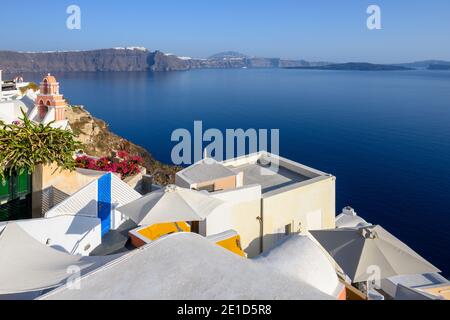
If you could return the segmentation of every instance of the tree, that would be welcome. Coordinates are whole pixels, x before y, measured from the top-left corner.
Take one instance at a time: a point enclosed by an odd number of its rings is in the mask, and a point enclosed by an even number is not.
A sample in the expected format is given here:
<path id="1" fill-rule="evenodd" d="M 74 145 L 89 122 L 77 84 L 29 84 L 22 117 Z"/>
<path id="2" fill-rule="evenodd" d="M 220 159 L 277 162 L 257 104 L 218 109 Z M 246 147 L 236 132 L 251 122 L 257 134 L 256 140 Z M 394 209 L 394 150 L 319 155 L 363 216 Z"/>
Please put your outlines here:
<path id="1" fill-rule="evenodd" d="M 0 178 L 4 180 L 7 176 L 11 176 L 15 173 L 21 174 L 27 170 L 29 173 L 33 173 L 38 164 L 49 165 L 55 163 L 62 169 L 74 170 L 76 166 L 74 157 L 74 153 L 82 147 L 81 143 L 75 140 L 74 134 L 70 131 L 51 127 L 51 123 L 45 125 L 36 123 L 30 120 L 22 110 L 23 117 L 21 121 L 10 124 L 6 124 L 0 120 Z"/>

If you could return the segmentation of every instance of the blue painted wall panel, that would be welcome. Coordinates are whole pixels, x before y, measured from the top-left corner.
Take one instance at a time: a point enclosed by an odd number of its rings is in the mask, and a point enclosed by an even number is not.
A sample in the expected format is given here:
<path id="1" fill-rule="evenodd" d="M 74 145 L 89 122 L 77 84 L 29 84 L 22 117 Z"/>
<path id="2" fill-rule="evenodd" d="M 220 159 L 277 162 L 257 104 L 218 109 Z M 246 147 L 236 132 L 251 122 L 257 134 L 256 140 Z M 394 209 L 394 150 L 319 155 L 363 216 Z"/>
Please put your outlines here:
<path id="1" fill-rule="evenodd" d="M 111 174 L 107 174 L 103 176 L 98 180 L 98 216 L 101 220 L 101 230 L 102 236 L 109 232 L 111 228 L 111 185 Z"/>

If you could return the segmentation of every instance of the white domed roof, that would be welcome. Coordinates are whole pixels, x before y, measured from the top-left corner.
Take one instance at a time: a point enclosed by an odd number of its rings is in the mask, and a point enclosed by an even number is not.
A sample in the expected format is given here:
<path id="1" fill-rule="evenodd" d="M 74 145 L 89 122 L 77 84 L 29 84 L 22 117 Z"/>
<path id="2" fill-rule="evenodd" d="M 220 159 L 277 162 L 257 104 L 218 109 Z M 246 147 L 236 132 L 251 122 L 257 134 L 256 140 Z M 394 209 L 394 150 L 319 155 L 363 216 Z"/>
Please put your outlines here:
<path id="1" fill-rule="evenodd" d="M 292 235 L 273 249 L 254 259 L 258 263 L 266 265 L 274 268 L 281 273 L 305 282 L 322 291 L 332 296 L 336 296 L 340 290 L 340 284 L 334 268 L 332 264 L 328 259 L 323 251 L 310 239 L 306 236 L 296 235 Z"/>

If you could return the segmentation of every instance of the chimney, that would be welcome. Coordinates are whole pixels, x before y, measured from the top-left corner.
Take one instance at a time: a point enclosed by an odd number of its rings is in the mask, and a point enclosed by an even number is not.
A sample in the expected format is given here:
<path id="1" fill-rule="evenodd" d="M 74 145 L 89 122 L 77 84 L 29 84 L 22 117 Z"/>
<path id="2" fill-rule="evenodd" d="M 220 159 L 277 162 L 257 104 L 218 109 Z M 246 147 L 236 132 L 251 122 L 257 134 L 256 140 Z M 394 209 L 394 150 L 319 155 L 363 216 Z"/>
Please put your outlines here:
<path id="1" fill-rule="evenodd" d="M 355 211 L 352 207 L 348 206 L 344 208 L 342 212 L 343 214 L 351 216 L 357 216 L 356 212 Z"/>

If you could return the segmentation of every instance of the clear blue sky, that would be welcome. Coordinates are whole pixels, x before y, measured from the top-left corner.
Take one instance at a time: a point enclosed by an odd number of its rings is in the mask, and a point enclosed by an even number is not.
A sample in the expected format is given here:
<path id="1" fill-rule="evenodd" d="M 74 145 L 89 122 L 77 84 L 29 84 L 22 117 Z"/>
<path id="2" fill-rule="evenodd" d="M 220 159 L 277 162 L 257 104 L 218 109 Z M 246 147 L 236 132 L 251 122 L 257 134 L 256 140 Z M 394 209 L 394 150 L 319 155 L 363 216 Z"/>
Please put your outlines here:
<path id="1" fill-rule="evenodd" d="M 343 62 L 348 61 L 399 62 L 424 59 L 450 59 L 450 0 L 308 0 L 157 0 L 131 0 L 123 1 L 89 0 L 23 0 L 19 1 L 2 1 L 0 8 L 0 49 L 25 51 L 78 50 L 124 46 L 144 46 L 152 50 L 156 49 L 185 56 L 205 57 L 220 51 L 233 50 L 256 56 L 294 58 Z M 71 4 L 80 5 L 82 12 L 82 30 L 72 32 L 66 28 L 66 8 Z M 378 4 L 382 10 L 382 30 L 369 31 L 366 26 L 366 10 L 369 4 Z"/>

